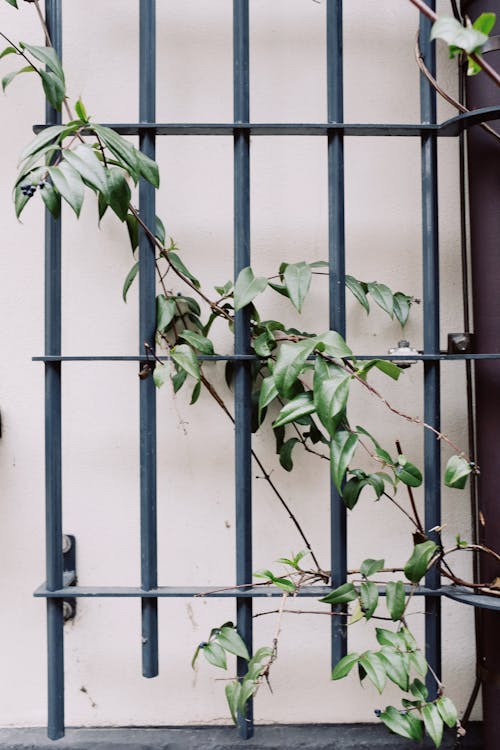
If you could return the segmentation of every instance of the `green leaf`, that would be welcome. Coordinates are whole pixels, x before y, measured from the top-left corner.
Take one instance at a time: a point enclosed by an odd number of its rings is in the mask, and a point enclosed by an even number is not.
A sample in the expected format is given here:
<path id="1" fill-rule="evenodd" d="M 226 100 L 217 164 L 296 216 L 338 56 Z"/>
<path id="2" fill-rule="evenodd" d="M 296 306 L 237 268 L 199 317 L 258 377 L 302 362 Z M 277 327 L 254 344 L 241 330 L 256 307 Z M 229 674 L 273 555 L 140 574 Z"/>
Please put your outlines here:
<path id="1" fill-rule="evenodd" d="M 106 170 L 107 180 L 107 194 L 109 205 L 121 221 L 126 221 L 131 197 L 131 193 L 130 188 L 122 170 L 118 168 L 113 167 Z"/>
<path id="2" fill-rule="evenodd" d="M 198 289 L 200 288 L 200 283 L 198 279 L 192 275 L 183 262 L 177 253 L 169 251 L 167 255 L 167 259 L 174 269 L 178 272 L 183 276 L 190 280 L 194 286 Z"/>
<path id="3" fill-rule="evenodd" d="M 174 298 L 166 298 L 164 294 L 159 294 L 156 299 L 156 327 L 158 331 L 165 332 L 169 327 L 176 314 L 177 308 Z"/>
<path id="4" fill-rule="evenodd" d="M 352 350 L 347 345 L 345 341 L 341 335 L 335 331 L 330 330 L 317 337 L 317 350 L 331 357 L 340 359 L 352 356 Z"/>
<path id="5" fill-rule="evenodd" d="M 170 369 L 168 365 L 157 363 L 154 369 L 153 374 L 153 382 L 157 388 L 161 388 L 167 381 L 170 374 Z"/>
<path id="6" fill-rule="evenodd" d="M 61 62 L 54 48 L 50 46 L 35 46 L 20 42 L 21 48 L 27 51 L 36 59 L 44 64 L 60 78 L 64 84 L 64 74 Z"/>
<path id="7" fill-rule="evenodd" d="M 155 218 L 155 236 L 163 246 L 165 243 L 165 236 L 166 236 L 164 224 L 157 215 Z"/>
<path id="8" fill-rule="evenodd" d="M 458 718 L 457 710 L 455 706 L 451 700 L 446 696 L 443 695 L 437 699 L 436 704 L 438 710 L 441 717 L 448 727 L 452 728 L 456 726 Z"/>
<path id="9" fill-rule="evenodd" d="M 423 736 L 422 724 L 418 719 L 410 714 L 406 714 L 402 713 L 393 706 L 387 706 L 385 710 L 380 716 L 381 721 L 394 733 L 409 739 L 422 740 Z"/>
<path id="10" fill-rule="evenodd" d="M 360 570 L 361 575 L 367 578 L 380 571 L 384 568 L 385 563 L 385 559 L 374 559 L 368 558 L 363 561 L 361 565 Z"/>
<path id="11" fill-rule="evenodd" d="M 462 489 L 464 488 L 467 480 L 467 478 L 472 471 L 472 466 L 466 459 L 457 455 L 453 455 L 449 460 L 446 467 L 444 479 L 445 485 L 451 488 Z"/>
<path id="12" fill-rule="evenodd" d="M 335 418 L 342 413 L 345 409 L 349 394 L 351 376 L 340 367 L 336 365 L 327 365 L 319 356 L 315 362 L 314 387 L 314 403 L 319 419 L 332 436 L 338 425 L 339 420 Z"/>
<path id="13" fill-rule="evenodd" d="M 440 39 L 446 42 L 451 48 L 452 57 L 455 54 L 453 48 L 464 51 L 468 54 L 472 54 L 480 51 L 482 47 L 488 39 L 488 35 L 473 27 L 464 27 L 457 19 L 450 17 L 440 17 L 433 25 L 431 31 L 431 39 Z"/>
<path id="14" fill-rule="evenodd" d="M 197 380 L 200 379 L 200 372 L 199 363 L 193 350 L 189 345 L 182 344 L 171 348 L 170 353 L 173 360 L 176 364 Z"/>
<path id="15" fill-rule="evenodd" d="M 405 455 L 400 455 L 398 458 L 398 465 L 395 469 L 396 476 L 405 484 L 411 487 L 419 487 L 422 483 L 422 475 L 419 469 L 406 459 Z"/>
<path id="16" fill-rule="evenodd" d="M 273 423 L 273 428 L 285 425 L 298 419 L 306 415 L 312 414 L 315 410 L 312 393 L 309 391 L 298 395 L 286 404 L 282 408 L 277 418 Z"/>
<path id="17" fill-rule="evenodd" d="M 283 577 L 273 578 L 273 583 L 279 588 L 287 593 L 293 593 L 296 591 L 296 587 L 294 583 L 288 579 Z"/>
<path id="18" fill-rule="evenodd" d="M 356 427 L 356 431 L 361 434 L 367 436 L 372 442 L 375 448 L 376 455 L 384 461 L 387 465 L 393 466 L 394 462 L 392 458 L 388 452 L 380 446 L 378 442 L 375 439 L 366 429 L 361 426 L 357 425 Z"/>
<path id="19" fill-rule="evenodd" d="M 361 491 L 366 485 L 366 481 L 358 479 L 357 477 L 353 477 L 346 482 L 344 486 L 342 495 L 345 506 L 350 510 L 354 508 L 358 501 Z"/>
<path id="20" fill-rule="evenodd" d="M 24 195 L 21 190 L 19 186 L 16 186 L 14 193 L 14 200 L 16 217 L 19 218 L 26 205 L 30 199 L 29 195 Z"/>
<path id="21" fill-rule="evenodd" d="M 392 620 L 397 621 L 402 617 L 405 609 L 406 600 L 404 586 L 400 580 L 396 582 L 388 582 L 386 585 L 386 604 Z"/>
<path id="22" fill-rule="evenodd" d="M 353 277 L 349 275 L 345 275 L 345 282 L 347 287 L 351 292 L 360 304 L 363 306 L 368 314 L 370 310 L 369 302 L 366 293 L 366 285 Z"/>
<path id="23" fill-rule="evenodd" d="M 38 152 L 46 146 L 55 142 L 59 142 L 60 137 L 63 132 L 68 129 L 66 125 L 55 125 L 43 129 L 25 149 L 21 154 L 19 158 L 19 164 L 32 155 Z"/>
<path id="24" fill-rule="evenodd" d="M 335 666 L 332 673 L 332 680 L 336 680 L 341 679 L 348 675 L 356 663 L 358 662 L 359 656 L 357 653 L 350 653 L 341 659 Z"/>
<path id="25" fill-rule="evenodd" d="M 159 188 L 160 180 L 159 169 L 156 162 L 141 151 L 137 151 L 137 157 L 140 175 L 153 185 L 155 188 Z"/>
<path id="26" fill-rule="evenodd" d="M 93 129 L 105 146 L 116 156 L 119 161 L 126 169 L 136 183 L 139 175 L 138 151 L 124 138 L 111 129 L 101 125 L 95 124 Z"/>
<path id="27" fill-rule="evenodd" d="M 191 395 L 190 405 L 194 405 L 198 400 L 201 393 L 201 381 L 197 381 L 193 389 L 192 396 Z"/>
<path id="28" fill-rule="evenodd" d="M 318 601 L 330 604 L 339 604 L 351 602 L 357 598 L 357 593 L 353 583 L 346 583 L 333 590 L 323 598 Z"/>
<path id="29" fill-rule="evenodd" d="M 390 289 L 386 285 L 376 282 L 371 282 L 367 284 L 368 290 L 376 304 L 392 318 L 393 316 L 393 295 Z"/>
<path id="30" fill-rule="evenodd" d="M 107 201 L 109 199 L 108 192 L 108 183 L 105 170 L 96 155 L 95 150 L 86 144 L 78 144 L 74 150 L 67 149 L 63 152 L 64 158 L 80 175 L 84 180 L 97 190 L 104 194 Z"/>
<path id="31" fill-rule="evenodd" d="M 129 238 L 132 250 L 133 253 L 138 246 L 139 242 L 139 227 L 138 222 L 135 216 L 131 213 L 127 213 L 126 221 Z M 102 195 L 99 195 L 99 199 L 101 199 Z M 107 205 L 107 201 L 105 201 L 106 207 Z"/>
<path id="32" fill-rule="evenodd" d="M 405 642 L 404 638 L 400 632 L 396 633 L 382 628 L 376 628 L 376 637 L 379 644 L 383 646 L 386 646 L 397 649 L 402 649 L 406 650 L 407 646 Z"/>
<path id="33" fill-rule="evenodd" d="M 88 122 L 89 118 L 85 107 L 80 96 L 75 104 L 75 111 L 78 117 L 84 122 Z"/>
<path id="34" fill-rule="evenodd" d="M 234 292 L 234 308 L 236 312 L 249 304 L 256 296 L 264 291 L 268 284 L 268 280 L 262 277 L 260 278 L 255 277 L 253 271 L 249 266 L 240 271 L 235 283 Z"/>
<path id="35" fill-rule="evenodd" d="M 54 109 L 60 111 L 61 107 L 66 95 L 64 80 L 60 78 L 57 74 L 50 71 L 46 71 L 40 68 L 39 73 L 42 79 L 42 86 L 46 97 Z"/>
<path id="36" fill-rule="evenodd" d="M 225 687 L 225 692 L 226 698 L 234 724 L 237 724 L 238 707 L 241 689 L 241 684 L 237 681 L 228 683 Z"/>
<path id="37" fill-rule="evenodd" d="M 293 264 L 289 264 L 285 269 L 283 276 L 284 282 L 288 292 L 290 300 L 297 310 L 301 312 L 303 303 L 310 288 L 312 273 L 309 265 L 303 262 Z"/>
<path id="38" fill-rule="evenodd" d="M 390 648 L 384 647 L 378 654 L 383 664 L 387 676 L 392 682 L 400 687 L 404 692 L 408 691 L 409 685 L 409 675 L 405 659 L 401 653 Z"/>
<path id="39" fill-rule="evenodd" d="M 410 687 L 410 691 L 413 696 L 422 702 L 426 702 L 428 697 L 428 690 L 425 684 L 417 678 L 412 681 Z"/>
<path id="40" fill-rule="evenodd" d="M 411 297 L 400 292 L 395 292 L 393 299 L 393 304 L 394 314 L 402 328 L 406 325 L 410 312 L 412 301 Z"/>
<path id="41" fill-rule="evenodd" d="M 373 616 L 378 604 L 379 595 L 377 587 L 372 581 L 363 581 L 360 586 L 360 599 L 365 619 L 368 620 Z"/>
<path id="42" fill-rule="evenodd" d="M 438 548 L 436 544 L 430 540 L 425 541 L 425 542 L 415 545 L 412 555 L 404 567 L 404 573 L 408 580 L 414 583 L 418 583 L 425 574 L 429 563 Z"/>
<path id="43" fill-rule="evenodd" d="M 432 703 L 427 703 L 421 710 L 423 721 L 427 732 L 437 748 L 441 745 L 443 734 L 443 721 L 436 706 Z"/>
<path id="44" fill-rule="evenodd" d="M 292 437 L 284 442 L 280 450 L 279 458 L 280 464 L 286 471 L 290 472 L 293 468 L 292 451 L 295 446 L 300 440 L 296 437 Z"/>
<path id="45" fill-rule="evenodd" d="M 485 12 L 480 15 L 472 24 L 473 28 L 487 35 L 491 32 L 495 24 L 496 20 L 496 14 L 491 12 Z"/>
<path id="46" fill-rule="evenodd" d="M 59 218 L 61 211 L 61 199 L 59 193 L 55 189 L 52 184 L 46 182 L 43 188 L 40 188 L 40 195 L 45 205 L 55 219 Z"/>
<path id="47" fill-rule="evenodd" d="M 262 382 L 259 395 L 258 414 L 258 420 L 260 424 L 262 420 L 262 412 L 278 395 L 278 391 L 275 384 L 273 375 L 268 375 Z"/>
<path id="48" fill-rule="evenodd" d="M 6 56 L 12 54 L 18 54 L 18 52 L 15 48 L 11 46 L 7 46 L 0 54 L 0 59 L 1 59 Z M 8 2 L 11 0 L 7 0 Z"/>
<path id="49" fill-rule="evenodd" d="M 175 373 L 172 377 L 172 382 L 174 393 L 178 392 L 185 382 L 187 378 L 187 372 L 181 368 L 179 371 Z"/>
<path id="50" fill-rule="evenodd" d="M 205 657 L 209 663 L 213 665 L 222 669 L 227 669 L 227 663 L 226 656 L 224 650 L 218 643 L 214 642 L 210 642 L 205 645 L 202 650 Z"/>
<path id="51" fill-rule="evenodd" d="M 71 207 L 77 216 L 79 216 L 83 202 L 84 196 L 84 184 L 79 174 L 67 163 L 63 161 L 58 167 L 46 167 L 49 174 L 55 187 L 61 195 Z"/>
<path id="52" fill-rule="evenodd" d="M 420 650 L 416 650 L 409 653 L 409 660 L 414 669 L 418 673 L 423 677 L 427 675 L 428 667 L 427 662 L 423 654 Z"/>
<path id="53" fill-rule="evenodd" d="M 295 383 L 306 363 L 308 357 L 312 352 L 316 344 L 316 339 L 307 339 L 296 343 L 285 343 L 280 346 L 273 374 L 275 384 L 280 395 L 288 398 Z"/>
<path id="54" fill-rule="evenodd" d="M 132 267 L 128 273 L 124 282 L 122 294 L 123 301 L 126 302 L 127 300 L 127 294 L 134 280 L 138 273 L 139 269 L 139 264 L 137 261 Z"/>
<path id="55" fill-rule="evenodd" d="M 266 358 L 270 356 L 273 350 L 276 346 L 275 338 L 266 331 L 253 340 L 252 345 L 256 353 L 259 357 Z"/>
<path id="56" fill-rule="evenodd" d="M 254 694 L 258 688 L 258 684 L 253 680 L 246 678 L 241 685 L 240 694 L 238 704 L 238 709 L 242 715 L 246 715 L 246 704 Z"/>
<path id="57" fill-rule="evenodd" d="M 367 651 L 361 655 L 357 664 L 362 667 L 366 673 L 366 675 L 377 689 L 379 693 L 382 693 L 386 683 L 386 675 L 383 663 L 382 662 L 377 654 L 373 652 Z"/>
<path id="58" fill-rule="evenodd" d="M 358 376 L 364 379 L 370 370 L 375 367 L 376 368 L 393 379 L 398 380 L 403 371 L 398 365 L 387 360 L 374 359 L 366 362 L 357 370 Z"/>
<path id="59" fill-rule="evenodd" d="M 250 658 L 246 645 L 234 627 L 222 626 L 216 635 L 216 638 L 220 645 L 227 651 L 248 661 Z"/>
<path id="60" fill-rule="evenodd" d="M 346 471 L 353 456 L 356 450 L 358 442 L 358 434 L 345 431 L 339 431 L 333 436 L 330 446 L 331 470 L 332 478 L 339 493 L 342 495 L 342 484 Z"/>
<path id="61" fill-rule="evenodd" d="M 31 66 L 25 66 L 18 70 L 11 72 L 2 78 L 2 89 L 4 93 L 9 84 L 20 74 L 24 73 L 33 72 L 34 68 Z"/>
<path id="62" fill-rule="evenodd" d="M 18 9 L 17 0 L 6 0 L 6 2 L 17 9 Z"/>
<path id="63" fill-rule="evenodd" d="M 196 349 L 202 354 L 207 355 L 214 355 L 214 348 L 211 340 L 195 332 L 186 329 L 180 334 L 180 338 L 184 339 L 189 344 Z"/>

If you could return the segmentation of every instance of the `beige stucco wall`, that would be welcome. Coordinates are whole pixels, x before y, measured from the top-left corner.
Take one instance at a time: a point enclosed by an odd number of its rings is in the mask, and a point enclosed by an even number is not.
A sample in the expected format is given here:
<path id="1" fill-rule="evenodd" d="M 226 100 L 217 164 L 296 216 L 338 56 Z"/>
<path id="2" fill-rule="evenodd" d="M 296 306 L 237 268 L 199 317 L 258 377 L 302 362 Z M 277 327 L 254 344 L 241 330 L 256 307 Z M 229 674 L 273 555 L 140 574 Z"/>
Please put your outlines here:
<path id="1" fill-rule="evenodd" d="M 43 367 L 30 359 L 43 351 L 43 211 L 30 205 L 17 223 L 9 198 L 18 154 L 31 137 L 31 124 L 43 118 L 43 100 L 36 81 L 25 75 L 2 98 L 0 209 L 2 229 L 0 316 L 1 321 L 0 400 L 3 428 L 0 450 L 1 659 L 0 725 L 41 725 L 45 722 L 46 678 L 44 604 L 30 595 L 44 578 Z M 67 722 L 71 725 L 178 724 L 228 720 L 220 674 L 203 662 L 194 673 L 190 666 L 191 653 L 212 627 L 235 616 L 231 600 L 160 600 L 160 677 L 148 681 L 140 676 L 140 602 L 100 600 L 79 602 L 77 619 L 66 627 Z M 77 536 L 80 584 L 139 584 L 138 501 L 138 384 L 135 364 L 74 364 L 63 366 L 64 530 Z M 159 583 L 221 586 L 234 580 L 233 431 L 206 394 L 194 408 L 184 392 L 174 398 L 166 386 L 159 394 Z M 417 296 L 421 295 L 419 146 L 412 139 L 346 139 L 347 270 L 365 280 L 378 280 Z M 327 256 L 326 149 L 324 138 L 254 138 L 252 145 L 252 249 L 254 269 L 265 275 L 273 273 L 281 261 L 316 260 Z M 65 209 L 63 237 L 63 352 L 67 354 L 133 354 L 137 345 L 137 289 L 132 289 L 126 306 L 121 299 L 121 286 L 132 261 L 124 228 L 109 216 L 96 229 L 96 208 L 89 194 L 79 223 Z M 223 137 L 168 138 L 158 141 L 158 158 L 163 173 L 157 209 L 188 263 L 208 285 L 228 280 L 232 266 L 232 141 Z M 253 121 L 321 121 L 325 119 L 325 0 L 251 0 L 251 109 Z M 163 121 L 230 121 L 232 117 L 231 0 L 158 0 L 158 120 Z M 417 12 L 403 0 L 345 2 L 345 121 L 413 122 L 418 119 L 418 78 L 413 52 Z M 97 121 L 133 121 L 137 116 L 137 0 L 88 0 L 64 4 L 64 54 L 70 95 L 81 96 Z M 372 721 L 374 708 L 389 704 L 394 690 L 379 698 L 372 687 L 360 688 L 354 676 L 339 684 L 329 681 L 329 617 L 291 616 L 284 623 L 279 656 L 272 675 L 274 696 L 262 690 L 256 701 L 256 718 L 262 722 Z M 254 441 L 317 548 L 324 567 L 328 566 L 328 471 L 297 453 L 295 474 L 287 475 L 274 459 L 272 441 L 258 433 Z M 440 144 L 442 334 L 463 329 L 460 296 L 457 144 L 451 140 Z M 378 557 L 388 539 L 387 564 L 399 565 L 411 551 L 409 527 L 388 508 L 364 498 L 349 519 L 351 568 L 368 556 Z M 444 601 L 444 679 L 461 710 L 465 707 L 474 672 L 472 611 Z M 255 570 L 303 546 L 262 480 L 254 479 Z M 399 327 L 375 308 L 369 318 L 349 298 L 349 342 L 356 352 L 384 352 L 400 338 Z M 379 405 L 358 399 L 353 406 L 353 423 L 361 421 L 387 443 L 398 436 L 411 459 L 422 465 L 421 434 L 416 427 L 396 421 Z M 466 438 L 463 365 L 443 366 L 443 414 L 447 432 L 460 443 Z M 395 388 L 374 377 L 404 411 L 422 414 L 422 366 L 414 366 Z M 0 29 L 15 39 L 42 42 L 31 5 L 17 13 L 5 3 L 0 4 Z M 452 534 L 469 534 L 467 493 L 444 493 L 445 518 Z M 326 328 L 326 290 L 319 280 L 304 307 L 302 327 Z M 255 621 L 255 645 L 269 644 L 276 625 L 271 617 Z M 360 624 L 352 630 L 352 648 L 361 650 L 373 644 L 370 628 Z M 422 344 L 422 311 L 417 307 L 406 333 L 417 348 Z M 454 90 L 455 70 L 443 55 L 439 65 L 445 85 Z M 224 390 L 222 370 L 207 365 L 207 373 Z M 230 340 L 221 329 L 217 349 L 226 351 Z M 270 295 L 262 304 L 270 313 L 280 306 Z M 452 114 L 440 106 L 441 120 Z M 258 601 L 256 611 L 270 607 Z"/>

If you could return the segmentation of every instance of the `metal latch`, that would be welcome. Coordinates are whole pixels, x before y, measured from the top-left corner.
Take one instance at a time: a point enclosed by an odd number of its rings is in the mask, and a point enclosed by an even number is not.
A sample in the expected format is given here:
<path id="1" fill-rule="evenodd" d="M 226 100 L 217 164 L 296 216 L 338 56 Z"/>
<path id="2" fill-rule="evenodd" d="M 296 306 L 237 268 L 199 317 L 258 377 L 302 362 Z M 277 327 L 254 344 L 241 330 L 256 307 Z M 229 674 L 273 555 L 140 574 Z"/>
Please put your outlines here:
<path id="1" fill-rule="evenodd" d="M 64 534 L 62 541 L 63 563 L 63 584 L 64 588 L 75 586 L 77 582 L 76 569 L 76 541 L 75 536 Z M 73 619 L 76 615 L 77 602 L 76 598 L 65 598 L 63 601 L 63 615 L 65 622 Z"/>

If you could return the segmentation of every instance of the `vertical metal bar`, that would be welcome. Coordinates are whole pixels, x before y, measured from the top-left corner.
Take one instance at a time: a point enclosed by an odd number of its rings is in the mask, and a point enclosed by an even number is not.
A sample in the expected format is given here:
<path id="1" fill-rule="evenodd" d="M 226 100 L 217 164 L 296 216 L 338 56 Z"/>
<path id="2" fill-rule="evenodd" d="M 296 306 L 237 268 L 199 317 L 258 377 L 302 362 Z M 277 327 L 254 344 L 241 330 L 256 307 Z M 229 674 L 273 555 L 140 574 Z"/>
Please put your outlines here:
<path id="1" fill-rule="evenodd" d="M 329 326 L 345 337 L 346 333 L 345 298 L 345 223 L 344 200 L 344 141 L 341 132 L 328 135 L 328 209 L 329 231 Z M 343 122 L 343 0 L 328 0 L 326 9 L 327 17 L 327 93 L 328 123 Z M 331 483 L 331 554 L 332 584 L 335 588 L 345 582 L 347 575 L 347 533 L 346 508 L 333 483 Z M 347 653 L 347 630 L 342 618 L 332 617 L 332 667 Z"/>
<path id="2" fill-rule="evenodd" d="M 62 521 L 61 425 L 61 363 L 45 363 L 45 469 L 46 501 L 46 568 L 47 588 L 54 591 L 63 586 Z M 48 713 L 48 737 L 54 741 L 64 736 L 64 635 L 63 603 L 61 599 L 47 599 Z M 61 355 L 61 220 L 55 220 L 47 209 L 45 215 L 45 355 Z M 60 57 L 62 52 L 62 10 L 60 0 L 46 0 L 45 6 L 47 26 L 54 46 Z M 52 125 L 61 123 L 61 115 L 46 102 L 46 123 Z"/>
<path id="3" fill-rule="evenodd" d="M 235 362 L 235 456 L 236 530 L 236 571 L 237 585 L 252 581 L 252 495 L 251 452 L 251 377 L 250 362 Z M 234 136 L 234 274 L 236 278 L 241 270 L 250 265 L 250 143 L 248 133 L 236 130 Z M 249 120 L 249 7 L 248 0 L 233 0 L 233 55 L 234 121 L 246 124 Z M 252 648 L 252 598 L 236 598 L 237 627 L 250 652 Z M 246 308 L 235 314 L 235 354 L 250 354 L 249 313 Z M 249 701 L 246 716 L 239 716 L 239 731 L 241 739 L 249 739 L 253 734 L 253 704 Z M 248 668 L 245 659 L 237 658 L 237 674 L 242 677 Z"/>
<path id="4" fill-rule="evenodd" d="M 437 141 L 435 135 L 422 135 L 421 148 L 423 270 L 424 322 L 424 354 L 439 353 L 440 335 L 439 292 L 439 259 L 437 173 Z M 441 525 L 441 470 L 440 443 L 430 431 L 426 429 L 424 437 L 425 497 L 425 529 Z M 426 635 L 426 657 L 432 669 L 439 678 L 441 671 L 441 603 L 439 597 L 426 597 L 425 631 Z M 440 361 L 424 362 L 424 421 L 440 430 Z M 423 123 L 436 123 L 436 93 L 422 74 L 420 87 L 421 105 L 421 119 Z M 430 42 L 431 22 L 421 14 L 420 21 L 420 45 L 426 65 L 434 76 L 436 64 L 434 43 Z M 426 585 L 432 588 L 438 588 L 440 584 L 439 572 L 435 567 L 426 575 Z M 435 679 L 430 674 L 427 679 L 429 690 L 433 696 L 436 691 Z M 430 0 L 427 4 L 435 10 L 435 0 Z"/>
<path id="5" fill-rule="evenodd" d="M 141 530 L 141 586 L 146 591 L 157 586 L 157 519 L 156 500 L 157 496 L 156 451 L 156 393 L 153 378 L 140 379 L 140 490 Z M 140 0 L 140 54 L 139 117 L 141 122 L 155 122 L 156 54 L 156 9 L 155 0 Z M 155 247 L 144 231 L 139 229 L 139 353 L 143 355 L 145 342 L 154 349 L 155 343 L 156 317 Z M 158 630 L 157 599 L 143 598 L 141 602 L 142 612 L 142 669 L 144 678 L 158 676 Z M 139 207 L 140 215 L 145 224 L 154 231 L 155 225 L 155 187 L 141 177 L 139 188 Z M 140 149 L 151 159 L 155 159 L 155 135 L 149 132 L 142 132 L 139 138 Z"/>

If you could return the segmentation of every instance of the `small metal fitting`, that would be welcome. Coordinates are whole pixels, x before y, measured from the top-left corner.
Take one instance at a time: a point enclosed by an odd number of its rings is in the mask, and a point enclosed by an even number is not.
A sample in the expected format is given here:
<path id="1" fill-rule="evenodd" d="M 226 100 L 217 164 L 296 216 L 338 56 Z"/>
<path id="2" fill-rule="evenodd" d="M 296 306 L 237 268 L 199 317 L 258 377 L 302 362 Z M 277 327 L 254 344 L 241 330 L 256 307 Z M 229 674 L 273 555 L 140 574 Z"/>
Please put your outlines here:
<path id="1" fill-rule="evenodd" d="M 459 354 L 472 353 L 473 349 L 473 334 L 464 332 L 462 333 L 448 333 L 448 341 L 447 354 Z"/>
<path id="2" fill-rule="evenodd" d="M 411 347 L 409 340 L 399 340 L 397 347 L 388 349 L 388 355 L 393 355 L 398 357 L 403 356 L 418 356 L 419 352 L 415 349 Z M 404 369 L 408 368 L 413 364 L 415 364 L 415 360 L 413 359 L 402 360 L 398 359 L 394 360 L 394 364 L 396 364 L 400 367 Z"/>
<path id="3" fill-rule="evenodd" d="M 66 534 L 63 534 L 62 539 L 62 550 L 63 554 L 67 554 L 70 550 L 72 546 L 72 541 L 70 536 Z"/>

